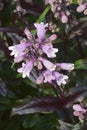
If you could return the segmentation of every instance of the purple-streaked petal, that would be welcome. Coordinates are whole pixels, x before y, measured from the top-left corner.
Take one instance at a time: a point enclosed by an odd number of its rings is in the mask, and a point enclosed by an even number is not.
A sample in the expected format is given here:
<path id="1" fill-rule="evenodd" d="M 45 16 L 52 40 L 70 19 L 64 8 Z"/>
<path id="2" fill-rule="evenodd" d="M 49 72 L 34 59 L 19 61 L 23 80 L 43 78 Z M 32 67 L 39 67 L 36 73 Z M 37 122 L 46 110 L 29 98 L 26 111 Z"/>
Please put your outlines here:
<path id="1" fill-rule="evenodd" d="M 43 64 L 49 71 L 54 71 L 56 69 L 56 65 L 49 61 L 41 57 L 39 59 Z"/>
<path id="2" fill-rule="evenodd" d="M 51 74 L 53 73 L 48 70 L 46 70 L 43 74 L 43 75 L 45 79 L 44 78 L 44 83 L 48 82 L 52 82 L 50 81 L 55 80 L 55 77 Z"/>
<path id="3" fill-rule="evenodd" d="M 11 46 L 10 45 L 9 50 L 13 51 L 11 53 L 12 57 L 14 54 L 14 57 L 20 56 L 25 54 L 24 53 L 25 49 L 30 45 L 28 44 L 19 44 L 17 45 Z"/>
<path id="4" fill-rule="evenodd" d="M 25 64 L 26 63 L 22 63 L 22 67 L 17 70 L 19 73 L 22 73 L 23 78 L 28 77 L 29 77 L 30 73 L 33 68 L 33 61 L 31 59 L 30 61 Z"/>
<path id="5" fill-rule="evenodd" d="M 34 26 L 36 27 L 38 39 L 38 41 L 40 44 L 45 37 L 45 32 L 46 32 L 45 28 L 46 28 L 48 24 L 44 24 L 43 22 L 39 23 L 35 23 Z"/>
<path id="6" fill-rule="evenodd" d="M 56 57 L 56 54 L 54 54 L 58 52 L 58 49 L 56 48 L 52 48 L 54 47 L 50 44 L 45 44 L 47 45 L 42 45 L 42 49 L 46 55 L 50 58 L 52 58 Z"/>
<path id="7" fill-rule="evenodd" d="M 60 73 L 55 71 L 54 74 L 56 81 L 59 86 L 61 86 L 61 84 L 65 84 L 64 85 L 68 82 L 65 81 L 69 78 L 68 77 L 67 75 L 60 74 Z"/>

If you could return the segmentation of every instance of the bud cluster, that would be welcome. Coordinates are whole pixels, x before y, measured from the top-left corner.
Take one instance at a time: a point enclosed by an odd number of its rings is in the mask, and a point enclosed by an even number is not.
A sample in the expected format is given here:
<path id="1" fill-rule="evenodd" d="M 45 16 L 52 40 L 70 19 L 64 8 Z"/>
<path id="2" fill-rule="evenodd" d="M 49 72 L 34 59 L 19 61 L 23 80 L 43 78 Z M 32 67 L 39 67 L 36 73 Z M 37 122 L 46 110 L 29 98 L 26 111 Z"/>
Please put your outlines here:
<path id="1" fill-rule="evenodd" d="M 70 10 L 69 7 L 72 2 L 72 0 L 45 0 L 45 4 L 50 4 L 51 6 L 51 10 L 54 14 L 55 17 L 61 20 L 62 23 L 67 23 L 69 19 L 70 14 Z"/>
<path id="2" fill-rule="evenodd" d="M 75 110 L 73 114 L 75 115 L 73 116 L 77 116 L 81 122 L 85 117 L 86 112 L 87 114 L 87 108 L 83 105 L 78 104 L 74 104 L 73 107 L 74 111 Z"/>
<path id="3" fill-rule="evenodd" d="M 57 32 L 59 32 L 59 28 L 56 27 L 58 26 L 54 23 L 50 22 L 48 25 L 49 29 L 52 33 Z"/>

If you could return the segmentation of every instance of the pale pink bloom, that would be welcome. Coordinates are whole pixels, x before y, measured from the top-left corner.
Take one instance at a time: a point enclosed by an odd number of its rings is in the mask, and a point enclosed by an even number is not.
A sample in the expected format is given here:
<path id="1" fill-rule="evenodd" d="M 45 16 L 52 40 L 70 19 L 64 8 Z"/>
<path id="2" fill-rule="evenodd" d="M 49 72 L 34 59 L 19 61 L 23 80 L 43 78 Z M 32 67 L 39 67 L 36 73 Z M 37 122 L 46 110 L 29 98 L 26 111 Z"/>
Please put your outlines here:
<path id="1" fill-rule="evenodd" d="M 43 73 L 44 79 L 45 77 L 44 81 L 45 83 L 48 82 L 52 82 L 50 81 L 55 80 L 55 78 L 53 74 L 51 74 L 53 73 L 48 70 L 47 70 Z"/>
<path id="2" fill-rule="evenodd" d="M 10 55 L 13 56 L 14 54 L 14 57 L 20 56 L 26 54 L 24 52 L 26 48 L 28 45 L 29 44 L 17 44 L 19 45 L 10 46 L 9 49 L 10 50 L 12 51 Z"/>
<path id="3" fill-rule="evenodd" d="M 39 59 L 43 64 L 49 71 L 54 71 L 56 69 L 56 65 L 49 61 L 41 57 Z"/>
<path id="4" fill-rule="evenodd" d="M 38 39 L 38 41 L 40 44 L 45 37 L 45 35 L 46 29 L 45 29 L 48 25 L 49 24 L 45 24 L 42 22 L 40 23 L 34 23 L 35 28 L 36 27 Z"/>
<path id="5" fill-rule="evenodd" d="M 75 111 L 73 112 L 74 116 L 80 116 L 81 114 L 81 112 L 77 111 Z"/>
<path id="6" fill-rule="evenodd" d="M 60 74 L 60 73 L 55 71 L 54 74 L 56 80 L 58 85 L 61 86 L 61 84 L 65 84 L 64 85 L 68 82 L 65 81 L 69 78 L 68 77 L 67 75 Z"/>
<path id="7" fill-rule="evenodd" d="M 56 66 L 57 66 L 61 69 L 70 71 L 74 69 L 74 64 L 70 63 L 57 63 Z"/>
<path id="8" fill-rule="evenodd" d="M 80 111 L 85 112 L 87 111 L 85 109 L 80 106 L 82 105 L 76 104 L 72 106 L 74 107 L 72 108 L 76 111 Z"/>
<path id="9" fill-rule="evenodd" d="M 22 73 L 22 76 L 23 78 L 31 76 L 30 75 L 30 73 L 33 68 L 33 61 L 31 59 L 30 61 L 25 64 L 26 63 L 22 63 L 22 67 L 17 70 L 17 72 Z"/>
<path id="10" fill-rule="evenodd" d="M 61 17 L 62 24 L 63 23 L 67 23 L 68 22 L 68 18 L 64 13 Z"/>
<path id="11" fill-rule="evenodd" d="M 42 45 L 42 49 L 46 55 L 50 58 L 52 58 L 56 57 L 56 54 L 54 54 L 58 52 L 58 49 L 57 48 L 53 48 L 53 45 L 51 44 L 44 44 L 46 45 Z"/>
<path id="12" fill-rule="evenodd" d="M 87 3 L 83 4 L 77 7 L 77 12 L 79 12 L 79 13 L 84 11 L 86 9 L 87 5 Z"/>

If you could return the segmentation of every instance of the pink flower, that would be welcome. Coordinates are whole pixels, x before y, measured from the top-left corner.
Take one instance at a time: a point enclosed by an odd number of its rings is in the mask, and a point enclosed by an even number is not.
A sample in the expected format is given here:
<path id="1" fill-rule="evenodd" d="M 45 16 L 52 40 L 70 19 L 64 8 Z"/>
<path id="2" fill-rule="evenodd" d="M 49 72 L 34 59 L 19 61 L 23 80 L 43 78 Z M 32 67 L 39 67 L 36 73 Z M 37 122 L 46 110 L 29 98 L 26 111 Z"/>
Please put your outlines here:
<path id="1" fill-rule="evenodd" d="M 73 105 L 73 109 L 76 111 L 80 111 L 85 112 L 87 111 L 78 104 L 74 104 L 76 105 Z"/>
<path id="2" fill-rule="evenodd" d="M 56 66 L 57 66 L 61 69 L 70 71 L 74 69 L 74 64 L 68 63 L 57 63 Z"/>
<path id="3" fill-rule="evenodd" d="M 84 11 L 86 9 L 87 5 L 87 3 L 83 4 L 77 7 L 77 12 L 79 12 L 79 13 Z"/>
<path id="4" fill-rule="evenodd" d="M 76 116 L 80 119 L 78 120 L 83 120 L 84 118 L 84 114 L 86 113 L 86 109 L 84 109 L 81 105 L 77 104 L 76 104 L 72 106 L 74 107 L 72 108 L 76 111 L 73 112 L 74 116 Z"/>
<path id="5" fill-rule="evenodd" d="M 23 78 L 31 76 L 30 75 L 30 73 L 33 68 L 33 61 L 31 59 L 30 61 L 25 64 L 26 63 L 22 63 L 22 67 L 17 70 L 19 73 L 22 73 L 22 76 Z"/>
<path id="6" fill-rule="evenodd" d="M 54 71 L 56 69 L 56 65 L 49 61 L 41 57 L 39 59 L 43 64 L 49 71 Z"/>
<path id="7" fill-rule="evenodd" d="M 40 44 L 45 37 L 45 32 L 46 32 L 45 28 L 46 28 L 48 24 L 44 24 L 43 22 L 39 23 L 35 23 L 34 26 L 36 27 L 38 39 L 38 41 Z"/>
<path id="8" fill-rule="evenodd" d="M 49 58 L 53 58 L 56 57 L 56 54 L 54 54 L 58 52 L 58 49 L 57 48 L 53 48 L 53 45 L 51 44 L 44 44 L 46 45 L 42 45 L 42 49 L 46 54 Z"/>
<path id="9" fill-rule="evenodd" d="M 68 77 L 67 75 L 60 74 L 60 73 L 55 71 L 54 74 L 56 80 L 58 85 L 61 86 L 61 84 L 65 84 L 64 85 L 68 82 L 65 81 L 69 78 Z"/>
<path id="10" fill-rule="evenodd" d="M 62 23 L 67 23 L 68 22 L 68 18 L 64 13 L 61 18 Z"/>

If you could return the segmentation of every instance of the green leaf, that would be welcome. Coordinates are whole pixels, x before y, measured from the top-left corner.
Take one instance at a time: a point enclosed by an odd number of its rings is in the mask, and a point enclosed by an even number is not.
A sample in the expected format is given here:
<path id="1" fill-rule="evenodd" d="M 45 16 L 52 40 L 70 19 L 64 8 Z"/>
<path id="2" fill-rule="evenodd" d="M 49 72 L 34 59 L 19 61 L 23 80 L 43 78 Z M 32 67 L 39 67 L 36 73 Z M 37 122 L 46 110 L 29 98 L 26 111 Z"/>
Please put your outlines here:
<path id="1" fill-rule="evenodd" d="M 37 114 L 33 114 L 35 115 L 27 115 L 23 122 L 23 127 L 27 129 L 27 128 L 31 128 L 36 124 L 37 126 L 37 120 L 39 119 L 39 115 Z"/>
<path id="2" fill-rule="evenodd" d="M 74 3 L 72 4 L 78 4 L 78 1 L 76 0 L 71 1 Z"/>
<path id="3" fill-rule="evenodd" d="M 37 20 L 36 22 L 39 23 L 43 21 L 46 15 L 50 9 L 50 6 L 47 6 L 47 7 L 40 16 Z"/>
<path id="4" fill-rule="evenodd" d="M 81 59 L 80 59 L 76 61 L 75 64 L 75 69 L 87 69 L 87 64 L 86 66 L 85 60 Z"/>
<path id="5" fill-rule="evenodd" d="M 71 130 L 80 130 L 81 126 L 81 123 L 77 123 L 79 124 L 74 125 Z"/>

